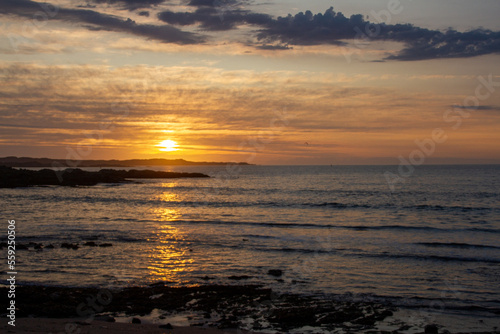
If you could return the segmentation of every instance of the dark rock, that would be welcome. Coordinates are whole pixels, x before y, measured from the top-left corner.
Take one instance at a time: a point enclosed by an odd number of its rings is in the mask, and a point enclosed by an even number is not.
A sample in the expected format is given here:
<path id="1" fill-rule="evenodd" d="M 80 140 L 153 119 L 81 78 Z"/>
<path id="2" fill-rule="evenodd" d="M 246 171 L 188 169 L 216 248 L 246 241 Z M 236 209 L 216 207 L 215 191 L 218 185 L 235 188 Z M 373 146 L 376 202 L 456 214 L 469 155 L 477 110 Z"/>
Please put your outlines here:
<path id="1" fill-rule="evenodd" d="M 190 326 L 197 327 L 201 327 L 205 326 L 205 323 L 193 323 L 195 324 L 191 324 Z"/>
<path id="2" fill-rule="evenodd" d="M 126 178 L 162 178 L 209 177 L 208 175 L 197 173 L 188 173 L 166 172 L 147 170 L 119 170 L 105 169 L 95 172 L 86 171 L 76 168 L 70 168 L 60 171 L 56 171 L 49 169 L 36 170 L 16 169 L 4 166 L 0 166 L 0 188 L 8 188 L 49 185 L 70 186 L 92 186 L 101 183 L 117 183 L 130 182 Z"/>
<path id="3" fill-rule="evenodd" d="M 110 243 L 102 243 L 104 244 L 99 244 L 99 247 L 112 247 L 112 244 Z"/>
<path id="4" fill-rule="evenodd" d="M 285 324 L 291 328 L 297 327 L 308 326 L 316 326 L 316 318 L 317 310 L 313 308 L 305 308 L 303 309 L 291 307 L 287 308 L 273 310 L 270 319 L 273 323 L 274 322 Z"/>
<path id="5" fill-rule="evenodd" d="M 42 250 L 43 248 L 42 244 L 38 244 L 34 246 L 34 249 L 38 250 Z"/>
<path id="6" fill-rule="evenodd" d="M 44 247 L 47 249 L 52 249 L 55 247 L 51 244 L 48 245 Z"/>
<path id="7" fill-rule="evenodd" d="M 393 312 L 389 310 L 383 310 L 382 312 L 378 313 L 375 317 L 375 318 L 377 321 L 381 321 L 381 320 L 385 319 L 385 318 L 393 315 Z"/>
<path id="8" fill-rule="evenodd" d="M 424 331 L 425 334 L 438 334 L 438 327 L 436 325 L 432 324 L 428 325 L 426 325 Z"/>
<path id="9" fill-rule="evenodd" d="M 365 316 L 367 317 L 363 317 L 354 321 L 353 322 L 353 323 L 368 326 L 372 326 L 375 324 L 376 320 L 374 316 Z"/>
<path id="10" fill-rule="evenodd" d="M 161 287 L 165 286 L 165 282 L 157 282 L 149 284 L 150 287 Z"/>
<path id="11" fill-rule="evenodd" d="M 61 249 L 62 248 L 72 249 L 75 250 L 79 248 L 78 244 L 66 243 L 62 243 L 61 245 Z"/>
<path id="12" fill-rule="evenodd" d="M 85 242 L 83 245 L 83 246 L 96 247 L 97 245 L 96 243 L 92 241 L 87 241 L 89 242 Z"/>
<path id="13" fill-rule="evenodd" d="M 272 269 L 268 271 L 268 275 L 272 275 L 273 276 L 278 277 L 282 276 L 283 272 L 282 270 L 278 269 Z"/>
<path id="14" fill-rule="evenodd" d="M 60 294 L 56 292 L 55 292 L 51 294 L 50 293 L 50 297 L 52 300 L 56 300 L 60 298 Z"/>
<path id="15" fill-rule="evenodd" d="M 159 325 L 159 328 L 164 329 L 173 329 L 173 326 L 169 323 L 168 323 L 164 325 Z"/>
<path id="16" fill-rule="evenodd" d="M 113 295 L 112 301 L 101 310 L 107 314 L 117 314 L 124 313 L 131 318 L 151 313 L 152 309 L 161 309 L 170 314 L 174 312 L 187 312 L 201 315 L 201 319 L 191 321 L 192 325 L 198 321 L 200 326 L 229 328 L 241 325 L 242 319 L 253 318 L 256 330 L 267 330 L 270 323 L 277 332 L 285 333 L 305 326 L 322 327 L 328 333 L 342 327 L 347 333 L 356 333 L 362 329 L 368 333 L 378 319 L 389 315 L 394 308 L 370 302 L 362 302 L 340 301 L 335 299 L 311 297 L 298 294 L 282 294 L 278 295 L 271 290 L 257 285 L 242 284 L 226 285 L 205 285 L 189 287 L 171 287 L 160 282 L 151 286 L 129 287 L 111 291 Z M 98 296 L 99 288 L 85 287 L 18 286 L 16 290 L 16 297 L 23 301 L 22 306 L 16 313 L 19 317 L 32 315 L 36 317 L 54 317 L 73 318 L 78 316 L 76 305 L 86 301 L 89 296 Z M 99 320 L 106 321 L 106 316 L 102 316 Z M 161 295 L 161 297 L 150 299 L 154 295 Z M 211 317 L 212 312 L 221 316 Z"/>
<path id="17" fill-rule="evenodd" d="M 16 247 L 17 250 L 28 250 L 28 246 L 21 244 L 17 244 Z"/>
<path id="18" fill-rule="evenodd" d="M 206 277 L 202 277 L 201 279 L 205 280 L 209 280 L 213 279 L 208 276 L 204 276 Z"/>
<path id="19" fill-rule="evenodd" d="M 249 279 L 253 277 L 251 276 L 243 275 L 239 276 L 233 275 L 234 276 L 229 276 L 228 279 L 234 280 L 238 280 Z"/>
<path id="20" fill-rule="evenodd" d="M 141 320 L 138 318 L 132 318 L 132 324 L 141 324 Z"/>
<path id="21" fill-rule="evenodd" d="M 105 315 L 101 315 L 103 316 L 97 316 L 96 315 L 95 320 L 99 321 L 110 322 L 116 322 L 115 318 L 111 316 Z"/>

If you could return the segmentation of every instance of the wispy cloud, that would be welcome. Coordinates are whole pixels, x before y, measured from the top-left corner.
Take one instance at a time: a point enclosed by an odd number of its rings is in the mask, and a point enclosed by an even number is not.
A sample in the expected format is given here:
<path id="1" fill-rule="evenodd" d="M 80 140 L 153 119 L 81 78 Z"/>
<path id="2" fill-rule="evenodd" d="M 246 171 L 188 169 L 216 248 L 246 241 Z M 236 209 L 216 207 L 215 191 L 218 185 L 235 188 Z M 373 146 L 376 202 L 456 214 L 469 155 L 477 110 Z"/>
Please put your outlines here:
<path id="1" fill-rule="evenodd" d="M 90 2 L 98 4 L 112 4 L 121 6 L 126 9 L 133 10 L 141 8 L 151 7 L 151 6 L 160 4 L 170 0 L 90 0 Z"/>
<path id="2" fill-rule="evenodd" d="M 184 44 L 204 43 L 204 38 L 197 34 L 184 31 L 169 25 L 139 24 L 129 18 L 125 19 L 117 16 L 101 13 L 95 10 L 83 9 L 58 8 L 57 13 L 52 19 L 70 22 L 75 22 L 90 25 L 91 30 L 95 31 L 102 30 L 108 30 L 129 33 L 134 35 L 169 43 Z M 0 14 L 16 15 L 22 17 L 31 18 L 40 13 L 41 8 L 39 3 L 28 0 L 3 0 L 0 9 Z"/>

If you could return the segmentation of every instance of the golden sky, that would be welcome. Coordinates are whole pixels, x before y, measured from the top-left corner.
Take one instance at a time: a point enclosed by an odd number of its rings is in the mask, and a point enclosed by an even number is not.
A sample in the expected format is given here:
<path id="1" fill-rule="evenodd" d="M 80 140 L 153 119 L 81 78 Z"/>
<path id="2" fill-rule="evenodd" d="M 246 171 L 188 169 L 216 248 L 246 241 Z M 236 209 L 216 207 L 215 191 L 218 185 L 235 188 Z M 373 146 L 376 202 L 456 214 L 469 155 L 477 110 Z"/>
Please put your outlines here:
<path id="1" fill-rule="evenodd" d="M 443 0 L 438 7 L 434 2 L 388 1 L 336 1 L 332 10 L 332 1 L 292 1 L 186 0 L 174 1 L 152 0 L 65 0 L 41 2 L 1 0 L 0 75 L 0 155 L 82 159 L 179 158 L 197 161 L 240 161 L 262 164 L 398 164 L 400 157 L 409 158 L 422 142 L 434 141 L 432 152 L 426 156 L 426 163 L 500 163 L 500 76 L 499 63 L 500 25 L 492 13 L 499 13 L 498 1 L 482 1 L 478 6 L 457 8 L 452 0 Z M 432 138 L 437 128 L 446 139 L 439 142 Z"/>

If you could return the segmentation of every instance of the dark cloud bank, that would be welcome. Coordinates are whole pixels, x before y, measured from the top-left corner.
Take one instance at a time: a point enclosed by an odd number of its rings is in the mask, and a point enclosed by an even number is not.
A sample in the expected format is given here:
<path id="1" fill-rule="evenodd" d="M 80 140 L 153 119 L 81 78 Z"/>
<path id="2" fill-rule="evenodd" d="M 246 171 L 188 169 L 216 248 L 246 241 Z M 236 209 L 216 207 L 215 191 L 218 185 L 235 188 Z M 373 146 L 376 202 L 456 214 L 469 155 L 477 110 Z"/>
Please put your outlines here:
<path id="1" fill-rule="evenodd" d="M 88 24 L 90 30 L 108 30 L 128 33 L 153 39 L 168 43 L 185 44 L 190 44 L 201 43 L 205 40 L 199 35 L 183 31 L 173 26 L 167 25 L 138 24 L 134 21 L 129 19 L 123 19 L 117 16 L 100 13 L 94 10 L 84 9 L 69 9 L 36 2 L 27 0 L 0 0 L 0 14 L 12 14 L 34 20 L 40 20 L 44 12 L 48 14 L 47 18 L 52 15 L 51 20 L 58 20 Z M 111 2 L 140 2 L 138 1 L 114 0 Z"/>
<path id="2" fill-rule="evenodd" d="M 194 10 L 186 12 L 177 12 L 165 10 L 158 13 L 158 18 L 164 25 L 139 24 L 129 19 L 125 20 L 119 17 L 100 13 L 96 10 L 59 8 L 58 12 L 53 19 L 90 24 L 94 30 L 102 29 L 129 33 L 169 43 L 186 44 L 204 43 L 208 36 L 184 31 L 177 27 L 195 26 L 205 34 L 212 32 L 234 30 L 244 25 L 254 27 L 255 48 L 271 50 L 285 50 L 294 45 L 308 46 L 313 45 L 346 45 L 353 41 L 390 41 L 403 43 L 404 47 L 399 53 L 387 56 L 385 60 L 401 60 L 405 61 L 447 58 L 462 58 L 496 53 L 500 53 L 500 32 L 482 29 L 461 32 L 450 29 L 444 32 L 422 28 L 409 24 L 387 24 L 367 21 L 360 15 L 345 16 L 340 12 L 336 12 L 331 8 L 322 13 L 314 14 L 310 11 L 276 18 L 269 15 L 245 10 L 241 5 L 248 2 L 235 0 L 191 0 L 185 3 Z M 41 9 L 40 3 L 27 0 L 1 0 L 0 13 L 31 17 Z M 162 3 L 170 3 L 166 0 L 93 0 L 86 2 L 97 5 L 105 3 L 131 10 L 140 9 L 139 15 L 150 15 L 144 9 L 153 8 Z"/>

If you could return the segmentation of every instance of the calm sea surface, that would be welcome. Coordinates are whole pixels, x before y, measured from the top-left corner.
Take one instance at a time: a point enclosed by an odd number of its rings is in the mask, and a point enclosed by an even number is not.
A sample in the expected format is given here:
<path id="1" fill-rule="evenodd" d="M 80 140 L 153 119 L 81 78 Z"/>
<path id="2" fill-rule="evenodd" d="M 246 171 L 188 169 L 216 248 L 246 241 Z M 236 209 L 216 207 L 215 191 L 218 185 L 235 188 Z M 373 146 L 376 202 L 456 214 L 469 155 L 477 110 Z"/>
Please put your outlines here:
<path id="1" fill-rule="evenodd" d="M 54 245 L 55 249 L 17 251 L 18 283 L 75 286 L 99 285 L 114 286 L 144 285 L 165 280 L 173 285 L 262 283 L 277 290 L 308 294 L 322 293 L 363 295 L 407 303 L 438 303 L 449 308 L 477 308 L 500 309 L 500 166 L 421 166 L 396 189 L 391 192 L 384 176 L 385 171 L 397 173 L 396 166 L 249 166 L 233 167 L 228 171 L 225 166 L 181 166 L 156 170 L 203 172 L 215 177 L 208 179 L 143 180 L 139 183 L 99 185 L 92 187 L 45 187 L 0 189 L 2 217 L 16 220 L 18 243 L 34 242 Z M 82 247 L 88 241 L 111 243 L 112 247 Z M 282 282 L 267 273 L 271 269 L 283 270 Z M 62 242 L 80 243 L 78 250 L 60 248 Z M 227 277 L 244 275 L 251 277 L 237 282 Z"/>

